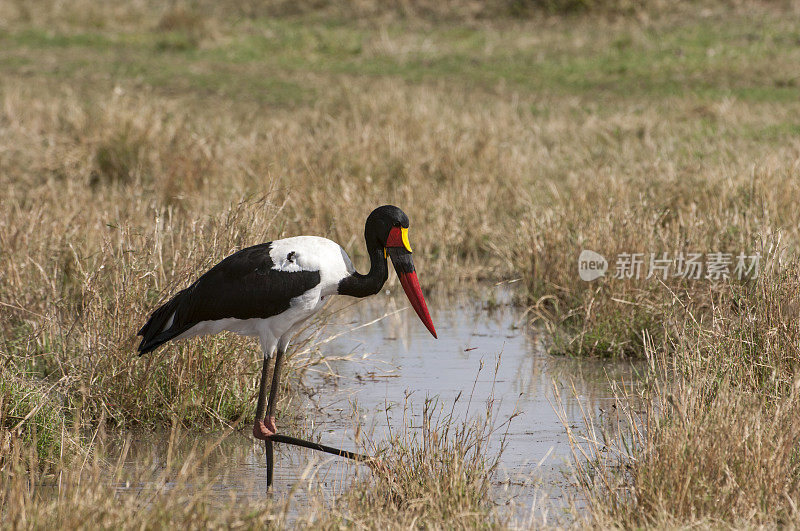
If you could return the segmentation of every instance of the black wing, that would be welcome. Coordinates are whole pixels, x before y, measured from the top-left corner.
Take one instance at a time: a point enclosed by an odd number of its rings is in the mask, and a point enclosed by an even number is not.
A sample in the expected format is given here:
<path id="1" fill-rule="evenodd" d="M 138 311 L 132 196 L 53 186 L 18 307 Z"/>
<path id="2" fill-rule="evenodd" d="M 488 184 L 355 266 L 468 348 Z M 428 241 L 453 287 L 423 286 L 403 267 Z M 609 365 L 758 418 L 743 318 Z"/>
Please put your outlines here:
<path id="1" fill-rule="evenodd" d="M 271 241 L 241 250 L 224 259 L 203 275 L 189 287 L 181 291 L 166 303 L 153 312 L 149 320 L 137 334 L 143 337 L 138 349 L 140 355 L 153 350 L 162 344 L 179 335 L 200 322 L 231 318 L 243 319 L 272 317 L 288 309 L 291 300 L 318 285 L 320 281 L 320 271 L 305 271 L 287 272 L 272 269 L 273 263 L 269 255 Z M 170 326 L 165 328 L 173 316 Z"/>

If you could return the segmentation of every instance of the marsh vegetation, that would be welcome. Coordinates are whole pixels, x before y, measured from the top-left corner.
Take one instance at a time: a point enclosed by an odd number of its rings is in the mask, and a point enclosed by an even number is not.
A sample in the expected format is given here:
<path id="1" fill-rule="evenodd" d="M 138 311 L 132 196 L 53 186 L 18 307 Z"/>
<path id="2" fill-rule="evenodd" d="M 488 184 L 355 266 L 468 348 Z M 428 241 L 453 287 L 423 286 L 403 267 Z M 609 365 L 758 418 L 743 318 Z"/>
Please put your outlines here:
<path id="1" fill-rule="evenodd" d="M 647 359 L 650 369 L 634 398 L 622 440 L 597 442 L 595 455 L 578 452 L 576 463 L 589 507 L 580 517 L 601 526 L 798 524 L 797 438 L 798 284 L 800 122 L 798 10 L 792 2 L 634 2 L 489 2 L 476 8 L 458 3 L 263 3 L 41 2 L 0 3 L 0 505 L 8 525 L 132 526 L 281 525 L 279 509 L 231 504 L 221 511 L 191 487 L 119 504 L 98 441 L 111 432 L 153 428 L 232 429 L 250 420 L 259 358 L 254 344 L 229 336 L 182 343 L 143 359 L 134 356 L 135 332 L 150 309 L 200 271 L 244 245 L 300 233 L 324 235 L 341 243 L 363 269 L 362 219 L 377 204 L 396 203 L 412 216 L 411 239 L 424 282 L 450 293 L 480 282 L 522 279 L 530 319 L 550 333 L 554 355 Z M 442 526 L 510 523 L 484 502 L 491 455 L 475 469 L 453 469 L 451 456 L 478 433 L 452 425 L 434 460 L 411 440 L 390 448 L 416 465 L 401 476 L 372 478 L 382 488 L 400 489 L 392 499 L 369 498 L 369 487 L 338 505 L 330 527 L 392 521 L 412 488 L 430 488 L 425 514 L 439 514 L 442 484 L 408 481 L 415 474 L 454 473 L 463 520 L 399 520 L 399 526 Z M 621 253 L 710 252 L 760 254 L 758 279 L 614 279 L 583 282 L 574 267 L 583 248 L 613 257 Z M 289 368 L 283 411 L 297 398 L 299 375 L 324 356 L 311 333 Z M 166 467 L 165 477 L 180 484 L 186 469 Z"/>

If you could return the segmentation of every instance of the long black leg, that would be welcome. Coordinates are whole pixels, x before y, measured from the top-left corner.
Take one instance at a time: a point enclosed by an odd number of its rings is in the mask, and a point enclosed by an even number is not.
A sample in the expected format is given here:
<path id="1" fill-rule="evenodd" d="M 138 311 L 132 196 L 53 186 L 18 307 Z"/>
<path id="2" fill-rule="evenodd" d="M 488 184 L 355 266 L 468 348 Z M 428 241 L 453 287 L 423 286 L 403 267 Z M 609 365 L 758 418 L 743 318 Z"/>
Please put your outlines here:
<path id="1" fill-rule="evenodd" d="M 269 359 L 265 354 L 263 361 L 255 417 L 254 435 L 258 437 L 258 433 L 259 429 L 258 424 L 261 420 L 265 420 L 266 401 L 267 381 L 267 377 L 269 365 Z M 272 482 L 272 444 L 265 440 L 265 448 L 267 464 L 268 482 L 268 489 Z"/>
<path id="2" fill-rule="evenodd" d="M 265 440 L 265 450 L 267 473 L 267 490 L 271 489 L 273 481 L 273 463 L 274 459 L 273 448 L 273 444 L 271 440 Z"/>
<path id="3" fill-rule="evenodd" d="M 294 437 L 277 434 L 271 437 L 272 441 L 289 444 L 323 452 L 357 461 L 368 462 L 373 461 L 373 458 L 365 455 L 339 449 L 318 443 L 308 441 Z"/>
<path id="4" fill-rule="evenodd" d="M 268 358 L 265 356 L 263 360 L 257 405 L 255 416 L 255 421 L 257 424 L 260 419 L 264 418 L 266 403 L 266 396 L 268 365 Z"/>
<path id="5" fill-rule="evenodd" d="M 268 402 L 265 417 L 265 422 L 269 419 L 274 417 L 280 381 L 281 372 L 283 360 L 284 350 L 279 347 L 276 352 L 275 363 Z M 267 471 L 267 487 L 270 488 L 273 482 L 273 471 L 274 463 L 273 444 L 272 440 L 265 440 L 265 448 Z M 262 386 L 264 385 L 262 379 Z"/>
<path id="6" fill-rule="evenodd" d="M 266 396 L 268 367 L 269 361 L 265 356 L 263 363 L 255 419 L 256 424 L 263 419 L 264 423 L 269 424 L 269 419 L 274 417 L 282 367 L 284 350 L 277 349 L 268 402 Z M 373 461 L 370 457 L 289 436 L 281 435 L 274 435 L 265 441 L 265 452 L 267 471 L 267 488 L 271 488 L 273 481 L 274 460 L 273 441 L 307 448 L 328 453 L 358 461 Z M 256 433 L 256 426 L 253 433 L 258 437 Z"/>

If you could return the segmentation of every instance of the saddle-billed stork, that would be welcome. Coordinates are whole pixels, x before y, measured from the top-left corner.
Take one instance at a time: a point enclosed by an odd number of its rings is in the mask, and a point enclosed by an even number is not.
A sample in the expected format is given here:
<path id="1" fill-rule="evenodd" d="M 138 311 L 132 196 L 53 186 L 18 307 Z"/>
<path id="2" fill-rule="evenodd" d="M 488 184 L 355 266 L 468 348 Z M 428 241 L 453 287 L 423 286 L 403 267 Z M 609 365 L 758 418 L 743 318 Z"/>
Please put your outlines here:
<path id="1" fill-rule="evenodd" d="M 387 204 L 372 211 L 366 220 L 364 234 L 370 262 L 369 274 L 358 274 L 343 248 L 329 239 L 313 236 L 300 236 L 277 240 L 242 249 L 224 259 L 153 312 L 138 334 L 143 337 L 138 349 L 140 355 L 154 350 L 168 341 L 227 331 L 259 338 L 264 357 L 253 430 L 254 437 L 265 442 L 268 487 L 272 482 L 272 438 L 295 439 L 278 435 L 274 414 L 284 353 L 290 341 L 305 321 L 319 311 L 331 295 L 362 297 L 378 294 L 388 277 L 387 257 L 391 259 L 403 288 L 414 309 L 435 339 L 436 332 L 416 275 L 408 236 L 409 218 L 400 208 Z M 274 353 L 275 361 L 268 402 L 265 406 L 268 365 Z M 356 455 L 319 445 L 311 445 L 344 455 Z"/>

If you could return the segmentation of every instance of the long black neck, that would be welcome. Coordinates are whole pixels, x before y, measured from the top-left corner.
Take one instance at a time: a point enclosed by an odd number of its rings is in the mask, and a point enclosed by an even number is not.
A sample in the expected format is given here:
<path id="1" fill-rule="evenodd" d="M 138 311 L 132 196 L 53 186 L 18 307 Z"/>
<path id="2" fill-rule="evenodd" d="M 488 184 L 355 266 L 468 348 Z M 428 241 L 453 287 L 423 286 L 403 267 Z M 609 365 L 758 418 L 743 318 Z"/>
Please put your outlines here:
<path id="1" fill-rule="evenodd" d="M 388 273 L 387 260 L 381 247 L 369 245 L 369 239 L 367 244 L 371 264 L 369 273 L 365 275 L 355 272 L 340 281 L 338 287 L 338 293 L 355 297 L 364 297 L 376 294 L 381 290 L 388 277 Z"/>

